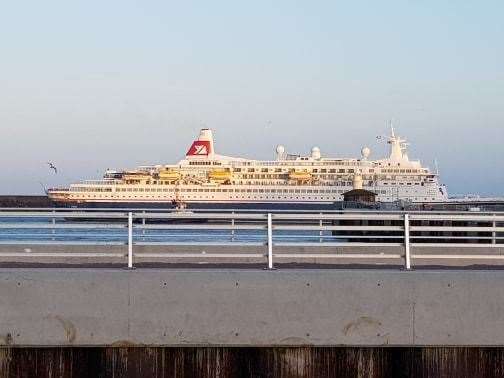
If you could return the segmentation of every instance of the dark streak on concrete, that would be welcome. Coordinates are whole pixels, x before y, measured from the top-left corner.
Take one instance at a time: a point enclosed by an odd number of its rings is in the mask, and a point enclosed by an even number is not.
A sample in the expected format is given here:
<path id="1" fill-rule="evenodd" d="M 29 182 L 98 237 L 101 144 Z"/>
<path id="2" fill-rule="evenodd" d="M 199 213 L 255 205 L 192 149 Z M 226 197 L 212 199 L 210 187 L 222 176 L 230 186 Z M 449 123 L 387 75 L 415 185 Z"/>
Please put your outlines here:
<path id="1" fill-rule="evenodd" d="M 64 330 L 66 339 L 68 343 L 73 344 L 75 341 L 77 336 L 77 332 L 76 328 L 73 323 L 69 320 L 57 315 L 53 316 L 48 317 L 53 318 L 57 320 L 62 326 Z"/>

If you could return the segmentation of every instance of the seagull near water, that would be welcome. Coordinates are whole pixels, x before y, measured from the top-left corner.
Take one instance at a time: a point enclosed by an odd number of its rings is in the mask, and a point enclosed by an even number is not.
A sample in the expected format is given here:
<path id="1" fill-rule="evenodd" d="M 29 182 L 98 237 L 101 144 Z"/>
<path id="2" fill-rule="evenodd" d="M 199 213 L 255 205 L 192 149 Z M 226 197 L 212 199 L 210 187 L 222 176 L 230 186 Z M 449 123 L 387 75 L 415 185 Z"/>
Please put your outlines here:
<path id="1" fill-rule="evenodd" d="M 51 162 L 47 162 L 48 165 L 50 169 L 52 169 L 56 175 L 58 172 L 58 171 L 55 165 Z"/>

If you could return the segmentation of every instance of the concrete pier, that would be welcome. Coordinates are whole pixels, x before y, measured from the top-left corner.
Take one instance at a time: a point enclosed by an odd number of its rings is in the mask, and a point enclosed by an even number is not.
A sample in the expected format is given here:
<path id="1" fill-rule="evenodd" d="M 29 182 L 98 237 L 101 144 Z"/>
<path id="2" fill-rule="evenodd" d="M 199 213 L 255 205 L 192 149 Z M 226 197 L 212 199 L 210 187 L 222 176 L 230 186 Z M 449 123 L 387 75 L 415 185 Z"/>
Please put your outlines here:
<path id="1" fill-rule="evenodd" d="M 5 346 L 304 346 L 504 346 L 504 271 L 429 271 L 305 269 L 301 270 L 165 269 L 0 269 L 0 344 Z"/>

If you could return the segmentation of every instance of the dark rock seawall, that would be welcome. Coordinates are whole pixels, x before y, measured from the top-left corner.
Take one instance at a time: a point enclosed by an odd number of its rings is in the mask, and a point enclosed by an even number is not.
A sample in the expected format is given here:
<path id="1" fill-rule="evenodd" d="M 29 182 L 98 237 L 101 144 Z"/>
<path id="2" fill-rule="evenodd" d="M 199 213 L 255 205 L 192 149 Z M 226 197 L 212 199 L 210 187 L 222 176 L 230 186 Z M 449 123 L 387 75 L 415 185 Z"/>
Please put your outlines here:
<path id="1" fill-rule="evenodd" d="M 18 207 L 23 208 L 29 208 L 33 207 L 38 208 L 45 207 L 53 207 L 53 203 L 49 199 L 47 196 L 43 195 L 0 195 L 0 208 Z"/>

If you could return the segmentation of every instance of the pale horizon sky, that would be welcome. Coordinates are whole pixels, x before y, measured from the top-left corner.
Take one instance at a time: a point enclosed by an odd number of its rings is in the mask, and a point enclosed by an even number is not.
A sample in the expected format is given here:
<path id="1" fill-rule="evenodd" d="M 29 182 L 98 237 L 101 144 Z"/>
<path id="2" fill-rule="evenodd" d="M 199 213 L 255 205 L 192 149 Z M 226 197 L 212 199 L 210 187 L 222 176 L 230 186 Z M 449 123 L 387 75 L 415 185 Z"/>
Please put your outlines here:
<path id="1" fill-rule="evenodd" d="M 291 153 L 307 153 L 316 144 L 326 156 L 359 157 L 363 145 L 373 149 L 372 159 L 384 157 L 388 148 L 375 137 L 388 132 L 388 120 L 393 118 L 398 133 L 411 141 L 410 156 L 434 169 L 434 159 L 438 160 L 442 180 L 451 194 L 504 195 L 504 1 L 315 1 L 196 2 L 148 1 L 50 1 L 41 2 L 29 1 L 5 2 L 0 7 L 0 164 L 0 194 L 42 194 L 42 186 L 65 186 L 80 179 L 99 178 L 106 168 L 132 168 L 141 164 L 173 163 L 181 159 L 202 126 L 214 129 L 217 153 L 272 160 L 276 144 L 284 144 Z M 55 176 L 45 162 L 53 161 L 61 171 Z"/>

